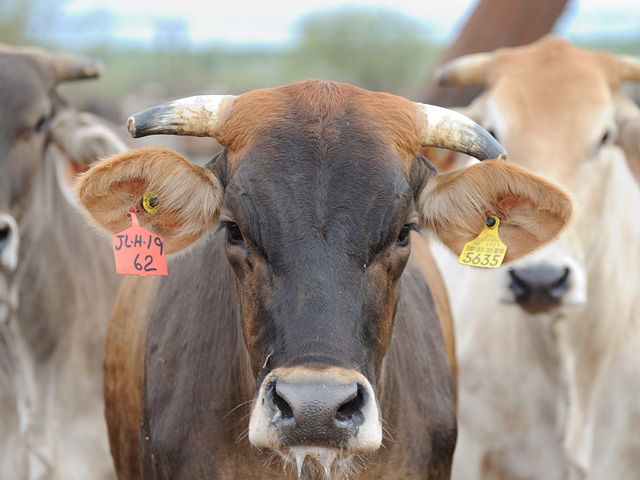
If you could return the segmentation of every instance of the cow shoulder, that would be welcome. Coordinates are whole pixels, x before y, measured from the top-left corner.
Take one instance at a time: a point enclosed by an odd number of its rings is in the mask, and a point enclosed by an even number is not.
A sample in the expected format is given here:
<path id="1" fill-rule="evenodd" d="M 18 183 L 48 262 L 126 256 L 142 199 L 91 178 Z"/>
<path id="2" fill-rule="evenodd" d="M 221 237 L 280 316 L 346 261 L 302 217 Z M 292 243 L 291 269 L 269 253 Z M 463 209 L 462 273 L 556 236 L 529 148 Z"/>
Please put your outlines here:
<path id="1" fill-rule="evenodd" d="M 104 377 L 105 415 L 107 422 L 112 455 L 119 478 L 134 480 L 140 478 L 140 425 L 142 414 L 144 352 L 149 314 L 161 280 L 157 277 L 142 278 L 136 277 L 127 277 L 123 282 L 111 316 L 105 348 Z"/>

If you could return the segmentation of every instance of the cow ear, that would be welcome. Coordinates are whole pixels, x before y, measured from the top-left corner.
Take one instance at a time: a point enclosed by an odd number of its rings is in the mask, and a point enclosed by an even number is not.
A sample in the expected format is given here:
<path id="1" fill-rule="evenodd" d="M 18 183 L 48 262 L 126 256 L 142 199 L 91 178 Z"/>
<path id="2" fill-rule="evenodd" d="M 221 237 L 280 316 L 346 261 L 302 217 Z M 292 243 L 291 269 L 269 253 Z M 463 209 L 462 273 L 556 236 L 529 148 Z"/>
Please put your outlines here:
<path id="1" fill-rule="evenodd" d="M 80 167 L 88 165 L 98 159 L 106 156 L 128 151 L 129 147 L 116 131 L 117 127 L 106 120 L 87 112 L 79 112 L 69 109 L 55 115 L 51 124 L 51 137 L 53 141 L 65 154 L 71 163 Z"/>
<path id="2" fill-rule="evenodd" d="M 476 237 L 482 231 L 486 217 L 493 215 L 500 219 L 499 236 L 507 246 L 505 261 L 512 261 L 530 252 L 553 239 L 569 221 L 572 211 L 572 201 L 569 195 L 559 186 L 518 166 L 499 161 L 486 161 L 461 170 L 438 175 L 431 178 L 419 196 L 418 205 L 421 227 L 432 230 L 456 255 L 460 254 L 465 244 Z"/>
<path id="3" fill-rule="evenodd" d="M 131 227 L 131 220 L 127 214 L 131 208 L 137 208 L 140 226 L 162 237 L 167 254 L 177 252 L 192 244 L 218 223 L 219 212 L 222 204 L 223 189 L 218 179 L 210 170 L 193 164 L 175 152 L 162 148 L 144 148 L 112 156 L 100 161 L 79 177 L 76 188 L 77 198 L 94 224 L 111 235 Z M 146 192 L 153 192 L 158 200 L 157 211 L 150 213 L 143 208 L 143 198 Z"/>
<path id="4" fill-rule="evenodd" d="M 618 94 L 615 101 L 616 111 L 616 120 L 618 127 L 620 138 L 620 144 L 625 153 L 630 168 L 637 182 L 640 184 L 640 108 L 630 99 L 621 94 Z"/>
<path id="5" fill-rule="evenodd" d="M 446 149 L 442 149 L 435 147 L 423 147 L 420 152 L 437 170 L 439 173 L 443 173 L 461 169 L 468 163 L 475 159 L 465 154 Z"/>
<path id="6" fill-rule="evenodd" d="M 129 148 L 115 131 L 107 125 L 105 121 L 94 115 L 84 112 L 79 112 L 69 109 L 57 114 L 52 121 L 50 133 L 52 140 L 46 152 L 47 160 L 55 163 L 56 176 L 59 187 L 65 199 L 73 205 L 77 203 L 73 195 L 73 188 L 78 174 L 87 170 L 90 164 L 103 157 L 110 155 L 127 151 Z"/>

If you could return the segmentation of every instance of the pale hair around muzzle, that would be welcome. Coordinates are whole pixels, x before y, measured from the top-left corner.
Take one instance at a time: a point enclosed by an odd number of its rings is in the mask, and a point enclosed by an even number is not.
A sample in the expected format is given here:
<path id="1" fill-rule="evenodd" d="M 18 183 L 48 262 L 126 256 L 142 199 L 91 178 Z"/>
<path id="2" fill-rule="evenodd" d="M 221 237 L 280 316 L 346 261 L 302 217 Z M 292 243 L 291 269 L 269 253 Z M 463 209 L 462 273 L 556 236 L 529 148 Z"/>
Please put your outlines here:
<path id="1" fill-rule="evenodd" d="M 162 134 L 214 137 L 228 116 L 232 109 L 236 96 L 228 95 L 203 95 L 184 98 L 153 107 L 129 117 L 126 127 L 133 138 Z M 506 159 L 505 149 L 485 130 L 466 116 L 448 109 L 414 102 L 418 130 L 422 146 L 429 146 L 453 150 L 470 155 L 480 160 L 497 158 Z"/>

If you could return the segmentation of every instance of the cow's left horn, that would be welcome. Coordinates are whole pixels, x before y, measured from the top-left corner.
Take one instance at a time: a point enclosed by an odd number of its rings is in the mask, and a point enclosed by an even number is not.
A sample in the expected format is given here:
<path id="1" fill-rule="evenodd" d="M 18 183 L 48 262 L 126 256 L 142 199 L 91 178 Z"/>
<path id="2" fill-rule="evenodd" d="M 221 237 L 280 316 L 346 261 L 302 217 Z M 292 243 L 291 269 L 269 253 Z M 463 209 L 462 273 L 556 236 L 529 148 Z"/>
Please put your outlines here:
<path id="1" fill-rule="evenodd" d="M 442 85 L 455 85 L 486 84 L 488 67 L 489 62 L 493 57 L 493 53 L 477 53 L 463 56 L 450 61 L 439 67 L 435 71 L 434 75 L 437 82 Z"/>
<path id="2" fill-rule="evenodd" d="M 431 105 L 416 103 L 418 119 L 418 127 L 420 139 L 422 146 L 430 146 L 447 149 L 467 154 L 481 160 L 497 158 L 503 156 L 501 159 L 506 159 L 506 151 L 496 139 L 483 128 L 468 117 L 451 110 Z"/>
<path id="3" fill-rule="evenodd" d="M 195 136 L 208 136 L 213 137 L 228 115 L 236 97 L 231 95 L 204 95 L 184 98 L 153 107 L 128 117 L 127 126 L 130 135 L 135 138 L 142 137 L 149 135 L 165 134 Z"/>
<path id="4" fill-rule="evenodd" d="M 640 81 L 640 57 L 631 56 L 625 55 L 619 55 L 615 58 L 617 58 L 620 69 L 620 77 L 622 81 Z"/>

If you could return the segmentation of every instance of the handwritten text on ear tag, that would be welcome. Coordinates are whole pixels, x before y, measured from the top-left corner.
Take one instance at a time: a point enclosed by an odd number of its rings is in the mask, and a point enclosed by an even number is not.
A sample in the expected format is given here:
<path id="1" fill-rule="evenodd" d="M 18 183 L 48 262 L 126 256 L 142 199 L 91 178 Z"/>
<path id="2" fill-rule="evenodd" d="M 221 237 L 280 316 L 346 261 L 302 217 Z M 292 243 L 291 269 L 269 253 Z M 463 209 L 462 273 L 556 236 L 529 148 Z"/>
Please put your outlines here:
<path id="1" fill-rule="evenodd" d="M 112 237 L 117 274 L 126 275 L 138 275 L 142 277 L 153 275 L 162 276 L 167 276 L 168 274 L 163 241 L 160 237 L 140 227 L 134 209 L 129 212 L 133 226 Z"/>
<path id="2" fill-rule="evenodd" d="M 466 243 L 462 251 L 458 260 L 460 264 L 484 268 L 498 268 L 503 262 L 506 252 L 507 247 L 500 239 L 498 233 L 498 229 L 500 222 L 496 216 L 491 216 L 486 219 L 482 232 L 473 240 Z"/>

